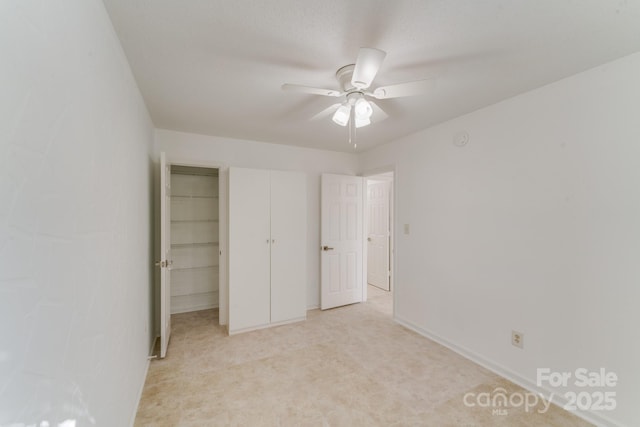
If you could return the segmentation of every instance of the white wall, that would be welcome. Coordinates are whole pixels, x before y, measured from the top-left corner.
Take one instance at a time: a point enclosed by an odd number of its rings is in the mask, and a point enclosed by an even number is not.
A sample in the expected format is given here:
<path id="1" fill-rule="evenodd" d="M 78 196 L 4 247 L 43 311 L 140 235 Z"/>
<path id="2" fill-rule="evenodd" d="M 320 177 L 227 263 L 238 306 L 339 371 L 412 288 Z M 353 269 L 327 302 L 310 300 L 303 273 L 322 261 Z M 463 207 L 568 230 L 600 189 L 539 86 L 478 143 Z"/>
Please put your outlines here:
<path id="1" fill-rule="evenodd" d="M 167 157 L 171 162 L 178 158 L 182 161 L 192 160 L 197 163 L 208 162 L 219 165 L 280 170 L 300 171 L 307 174 L 308 224 L 307 240 L 308 244 L 307 257 L 308 278 L 307 287 L 307 304 L 309 308 L 319 306 L 320 292 L 319 284 L 320 274 L 320 177 L 321 173 L 331 173 L 355 175 L 358 165 L 356 154 L 327 151 L 250 141 L 200 135 L 164 130 L 157 130 L 155 147 L 157 160 L 161 151 L 167 152 Z"/>
<path id="2" fill-rule="evenodd" d="M 45 420 L 53 427 L 66 420 L 76 420 L 79 425 L 130 426 L 146 371 L 149 346 L 151 161 L 152 124 L 101 0 L 69 0 L 47 1 L 8 0 L 0 2 L 0 195 L 0 425 L 38 425 Z"/>
<path id="3" fill-rule="evenodd" d="M 603 367 L 618 374 L 617 410 L 597 414 L 628 426 L 640 425 L 640 379 L 638 329 L 640 318 L 640 108 L 640 54 L 635 54 L 442 124 L 363 154 L 361 159 L 363 172 L 390 164 L 396 164 L 397 229 L 396 318 L 529 386 L 536 382 L 536 367 L 572 372 L 577 368 L 597 369 Z M 452 144 L 454 134 L 467 130 L 471 141 L 463 149 Z M 510 344 L 511 329 L 524 333 L 524 351 Z M 410 235 L 402 234 L 402 224 L 410 224 Z"/>

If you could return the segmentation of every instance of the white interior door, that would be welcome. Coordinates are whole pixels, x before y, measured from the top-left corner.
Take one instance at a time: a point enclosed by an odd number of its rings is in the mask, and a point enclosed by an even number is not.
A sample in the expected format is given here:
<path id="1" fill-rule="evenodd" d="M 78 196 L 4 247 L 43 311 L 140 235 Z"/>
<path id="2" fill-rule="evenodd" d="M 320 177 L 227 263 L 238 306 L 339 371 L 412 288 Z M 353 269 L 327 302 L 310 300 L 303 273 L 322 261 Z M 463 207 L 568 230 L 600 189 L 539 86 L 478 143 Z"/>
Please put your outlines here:
<path id="1" fill-rule="evenodd" d="M 170 164 L 167 163 L 165 153 L 162 151 L 160 166 L 160 214 L 161 228 L 160 232 L 161 236 L 160 248 L 161 258 L 159 262 L 161 279 L 160 292 L 160 333 L 161 337 L 160 356 L 163 359 L 166 355 L 171 332 L 171 309 L 170 304 L 171 300 L 170 273 L 171 263 L 171 247 L 170 232 L 171 228 L 170 217 L 170 209 L 171 205 L 170 194 Z"/>
<path id="2" fill-rule="evenodd" d="M 321 309 L 327 309 L 362 301 L 363 297 L 363 237 L 363 179 L 359 177 L 328 174 L 323 174 L 321 181 Z"/>
<path id="3" fill-rule="evenodd" d="M 229 332 L 234 333 L 251 328 L 261 327 L 270 324 L 270 250 L 271 246 L 270 225 L 270 180 L 269 171 L 265 170 L 238 168 L 229 168 L 229 175 L 229 319 Z"/>
<path id="4" fill-rule="evenodd" d="M 390 291 L 389 282 L 389 265 L 390 221 L 389 215 L 390 211 L 390 199 L 389 195 L 390 181 L 369 181 L 367 187 L 368 230 L 367 241 L 367 282 L 372 285 L 387 291 Z"/>

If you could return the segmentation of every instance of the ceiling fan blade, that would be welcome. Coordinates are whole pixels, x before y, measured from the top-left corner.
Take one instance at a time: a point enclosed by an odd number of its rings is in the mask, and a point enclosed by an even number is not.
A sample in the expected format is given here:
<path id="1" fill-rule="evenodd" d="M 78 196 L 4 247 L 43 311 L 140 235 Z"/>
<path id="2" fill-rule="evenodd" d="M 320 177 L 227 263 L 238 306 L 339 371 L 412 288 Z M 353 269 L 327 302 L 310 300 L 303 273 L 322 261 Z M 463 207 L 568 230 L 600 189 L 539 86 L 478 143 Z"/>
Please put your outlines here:
<path id="1" fill-rule="evenodd" d="M 387 113 L 379 106 L 374 102 L 370 100 L 368 102 L 371 104 L 373 111 L 371 118 L 370 118 L 372 123 L 380 122 L 380 121 L 384 120 L 389 117 Z"/>
<path id="2" fill-rule="evenodd" d="M 305 86 L 301 85 L 291 84 L 283 84 L 282 89 L 286 91 L 290 91 L 311 94 L 327 96 L 334 97 L 338 97 L 342 95 L 342 92 L 335 90 L 319 88 Z"/>
<path id="3" fill-rule="evenodd" d="M 381 66 L 386 54 L 384 51 L 373 48 L 360 48 L 353 73 L 351 82 L 354 87 L 361 89 L 365 89 L 369 87 L 374 79 Z"/>
<path id="4" fill-rule="evenodd" d="M 371 93 L 366 94 L 378 99 L 385 99 L 419 95 L 431 90 L 435 84 L 435 79 L 426 79 L 417 81 L 402 83 L 377 88 Z"/>

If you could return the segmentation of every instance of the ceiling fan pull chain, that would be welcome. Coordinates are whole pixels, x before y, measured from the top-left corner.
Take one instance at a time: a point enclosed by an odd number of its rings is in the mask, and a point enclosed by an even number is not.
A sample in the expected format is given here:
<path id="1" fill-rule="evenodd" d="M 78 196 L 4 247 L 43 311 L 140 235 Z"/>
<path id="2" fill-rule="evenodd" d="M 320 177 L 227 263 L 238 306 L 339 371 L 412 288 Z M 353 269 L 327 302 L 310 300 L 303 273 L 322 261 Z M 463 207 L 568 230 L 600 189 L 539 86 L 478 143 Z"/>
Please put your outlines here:
<path id="1" fill-rule="evenodd" d="M 355 124 L 355 117 L 352 119 L 351 128 L 352 126 L 353 137 L 352 139 L 354 147 L 354 151 L 357 147 L 357 132 Z M 354 114 L 351 116 L 355 116 L 356 115 Z"/>

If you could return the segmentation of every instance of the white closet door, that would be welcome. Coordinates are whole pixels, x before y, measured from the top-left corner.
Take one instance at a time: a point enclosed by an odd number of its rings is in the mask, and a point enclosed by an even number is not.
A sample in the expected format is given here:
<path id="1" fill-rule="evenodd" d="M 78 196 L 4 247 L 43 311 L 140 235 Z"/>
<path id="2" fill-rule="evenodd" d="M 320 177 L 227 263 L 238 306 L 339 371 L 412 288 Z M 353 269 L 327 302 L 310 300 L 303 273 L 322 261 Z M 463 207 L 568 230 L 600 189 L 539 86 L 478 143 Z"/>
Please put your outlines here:
<path id="1" fill-rule="evenodd" d="M 306 249 L 307 219 L 306 178 L 304 174 L 292 172 L 271 171 L 271 318 L 271 322 L 275 323 L 304 318 L 306 314 Z"/>
<path id="2" fill-rule="evenodd" d="M 231 333 L 245 329 L 263 326 L 270 323 L 270 220 L 269 216 L 270 196 L 269 171 L 230 167 L 229 172 L 229 332 Z"/>

